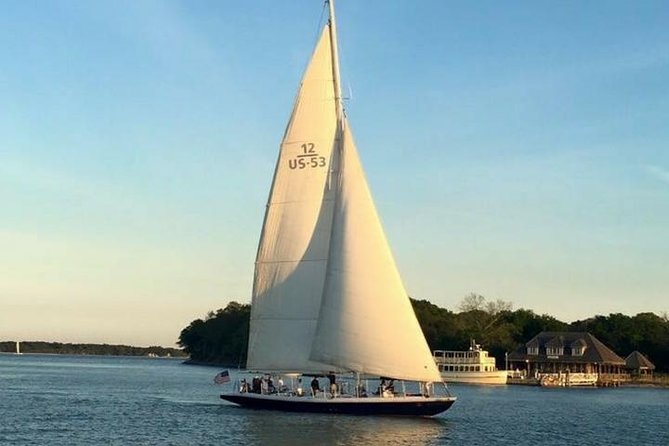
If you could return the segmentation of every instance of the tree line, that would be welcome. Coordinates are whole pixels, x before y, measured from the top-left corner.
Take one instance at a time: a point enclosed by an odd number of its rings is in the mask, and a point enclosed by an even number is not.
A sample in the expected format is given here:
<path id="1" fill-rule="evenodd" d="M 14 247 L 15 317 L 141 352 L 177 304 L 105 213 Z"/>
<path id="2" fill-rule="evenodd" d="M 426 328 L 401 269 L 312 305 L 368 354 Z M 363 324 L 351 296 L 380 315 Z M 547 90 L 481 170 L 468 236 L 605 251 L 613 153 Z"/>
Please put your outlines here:
<path id="1" fill-rule="evenodd" d="M 512 303 L 500 300 L 489 301 L 479 294 L 472 293 L 462 299 L 456 312 L 435 305 L 426 300 L 411 299 L 414 310 L 430 348 L 448 350 L 467 350 L 473 338 L 497 358 L 499 368 L 503 368 L 505 353 L 514 351 L 542 331 L 588 331 L 623 358 L 636 349 L 647 356 L 655 365 L 658 371 L 669 372 L 669 319 L 666 314 L 659 316 L 650 312 L 629 316 L 618 313 L 605 316 L 599 315 L 567 324 L 549 315 L 538 315 L 527 309 L 512 310 Z M 223 309 L 211 312 L 203 319 L 196 319 L 181 331 L 178 343 L 190 357 L 192 362 L 224 365 L 234 367 L 245 367 L 251 306 L 232 301 Z"/>
<path id="2" fill-rule="evenodd" d="M 124 345 L 92 344 L 66 343 L 37 341 L 23 341 L 19 344 L 21 353 L 63 354 L 76 355 L 96 355 L 119 356 L 135 356 L 182 357 L 186 354 L 180 349 L 157 346 L 143 347 L 137 347 Z M 16 349 L 16 343 L 13 341 L 4 341 L 0 343 L 0 352 L 14 353 Z"/>

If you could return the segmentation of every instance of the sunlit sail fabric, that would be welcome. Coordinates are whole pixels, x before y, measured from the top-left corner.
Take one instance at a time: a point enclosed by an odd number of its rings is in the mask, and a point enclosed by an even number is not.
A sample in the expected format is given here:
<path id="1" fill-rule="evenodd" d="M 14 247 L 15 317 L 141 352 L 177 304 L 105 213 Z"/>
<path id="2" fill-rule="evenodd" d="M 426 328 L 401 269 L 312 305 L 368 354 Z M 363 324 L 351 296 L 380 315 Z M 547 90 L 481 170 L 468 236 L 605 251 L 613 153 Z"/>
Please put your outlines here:
<path id="1" fill-rule="evenodd" d="M 327 277 L 315 339 L 311 351 L 311 359 L 361 373 L 409 380 L 435 382 L 441 379 L 398 272 L 370 193 L 350 129 L 345 124 L 337 189 L 337 197 L 334 211 Z"/>
<path id="2" fill-rule="evenodd" d="M 336 96 L 339 86 L 333 46 L 334 33 L 325 27 L 304 76 L 281 146 L 267 208 L 256 261 L 247 366 L 251 370 L 272 372 L 321 373 L 332 371 L 353 371 L 365 374 L 410 380 L 435 382 L 441 379 L 398 272 L 370 193 L 351 132 L 344 118 Z"/>
<path id="3" fill-rule="evenodd" d="M 256 260 L 247 365 L 252 370 L 295 372 L 321 372 L 328 368 L 308 360 L 316 325 L 323 290 L 331 230 L 334 193 L 328 186 L 332 151 L 337 123 L 331 50 L 328 28 L 325 27 L 304 75 L 281 146 L 267 208 Z"/>

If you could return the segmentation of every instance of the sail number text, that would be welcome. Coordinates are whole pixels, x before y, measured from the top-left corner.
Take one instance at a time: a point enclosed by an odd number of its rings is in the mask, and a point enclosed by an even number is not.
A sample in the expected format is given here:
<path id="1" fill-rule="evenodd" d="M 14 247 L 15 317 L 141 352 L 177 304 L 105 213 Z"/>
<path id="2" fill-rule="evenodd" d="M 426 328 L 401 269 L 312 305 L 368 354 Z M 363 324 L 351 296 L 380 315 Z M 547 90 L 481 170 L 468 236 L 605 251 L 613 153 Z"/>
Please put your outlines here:
<path id="1" fill-rule="evenodd" d="M 325 157 L 321 156 L 316 152 L 314 143 L 305 143 L 301 145 L 302 152 L 293 159 L 288 160 L 289 169 L 299 169 L 323 167 L 326 166 L 326 161 Z"/>

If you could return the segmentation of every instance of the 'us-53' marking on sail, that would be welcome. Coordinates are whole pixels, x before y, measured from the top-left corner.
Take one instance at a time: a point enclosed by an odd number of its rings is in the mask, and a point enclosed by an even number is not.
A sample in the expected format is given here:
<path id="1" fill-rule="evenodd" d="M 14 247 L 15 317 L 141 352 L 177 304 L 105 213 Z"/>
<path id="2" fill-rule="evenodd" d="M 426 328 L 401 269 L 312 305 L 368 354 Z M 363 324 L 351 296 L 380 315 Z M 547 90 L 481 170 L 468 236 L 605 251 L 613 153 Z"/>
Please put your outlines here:
<path id="1" fill-rule="evenodd" d="M 326 161 L 325 157 L 321 156 L 316 152 L 314 143 L 306 143 L 301 145 L 302 153 L 298 155 L 293 159 L 288 160 L 289 169 L 298 169 L 322 167 L 326 166 Z"/>

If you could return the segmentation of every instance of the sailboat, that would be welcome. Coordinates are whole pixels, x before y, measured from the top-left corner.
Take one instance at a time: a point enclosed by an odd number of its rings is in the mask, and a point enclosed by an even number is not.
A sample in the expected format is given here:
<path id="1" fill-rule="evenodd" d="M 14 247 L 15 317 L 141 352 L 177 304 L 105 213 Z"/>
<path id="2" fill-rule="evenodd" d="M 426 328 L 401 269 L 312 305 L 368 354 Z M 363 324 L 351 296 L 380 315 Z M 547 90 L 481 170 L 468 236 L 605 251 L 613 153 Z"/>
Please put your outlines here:
<path id="1" fill-rule="evenodd" d="M 281 145 L 266 209 L 255 265 L 247 363 L 247 370 L 265 374 L 267 379 L 257 377 L 252 388 L 245 382 L 220 396 L 225 400 L 249 408 L 307 412 L 432 416 L 446 410 L 455 402 L 443 383 L 402 282 L 376 210 L 342 103 L 337 44 L 337 36 L 333 0 L 329 0 L 329 20 L 324 27 L 303 77 Z M 318 381 L 318 377 L 330 377 L 329 388 L 304 391 L 300 380 Z M 293 386 L 267 384 L 271 377 L 292 380 Z M 381 382 L 375 389 L 368 388 L 370 377 Z"/>

